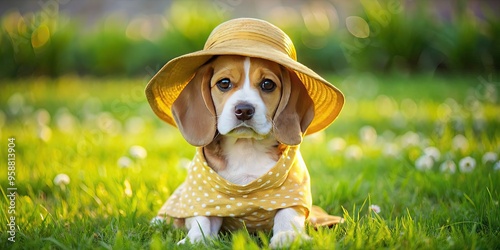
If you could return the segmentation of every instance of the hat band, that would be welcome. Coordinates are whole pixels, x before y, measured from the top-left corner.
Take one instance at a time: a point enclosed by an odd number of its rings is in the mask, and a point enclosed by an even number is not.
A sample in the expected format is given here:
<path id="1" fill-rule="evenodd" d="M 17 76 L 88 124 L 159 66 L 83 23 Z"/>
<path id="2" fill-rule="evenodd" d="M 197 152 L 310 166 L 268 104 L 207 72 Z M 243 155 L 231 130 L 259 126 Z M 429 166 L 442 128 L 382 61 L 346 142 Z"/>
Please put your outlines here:
<path id="1" fill-rule="evenodd" d="M 236 33 L 227 33 L 220 35 L 214 39 L 208 39 L 205 45 L 204 50 L 214 49 L 220 46 L 227 47 L 223 44 L 229 41 L 233 42 L 240 40 L 255 41 L 267 46 L 274 48 L 283 53 L 295 61 L 297 60 L 296 52 L 294 46 L 289 37 L 285 36 L 281 37 L 281 41 L 274 39 L 269 36 L 259 33 L 245 31 L 241 31 Z"/>

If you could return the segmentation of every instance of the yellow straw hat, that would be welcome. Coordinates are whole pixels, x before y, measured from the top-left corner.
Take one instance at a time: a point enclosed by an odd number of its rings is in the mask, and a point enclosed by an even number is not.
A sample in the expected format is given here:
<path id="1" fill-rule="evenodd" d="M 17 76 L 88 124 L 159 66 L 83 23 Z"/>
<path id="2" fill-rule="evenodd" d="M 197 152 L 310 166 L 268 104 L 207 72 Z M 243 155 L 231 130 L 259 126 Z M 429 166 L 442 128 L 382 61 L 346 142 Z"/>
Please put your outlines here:
<path id="1" fill-rule="evenodd" d="M 237 55 L 260 58 L 275 62 L 295 72 L 306 88 L 314 104 L 315 115 L 306 133 L 311 134 L 324 129 L 331 124 L 340 112 L 344 103 L 344 96 L 339 90 L 312 70 L 297 61 L 296 51 L 290 38 L 279 28 L 263 20 L 248 18 L 240 18 L 223 22 L 212 31 L 205 44 L 203 50 L 183 55 L 173 59 L 166 63 L 150 81 L 146 88 L 146 94 L 148 101 L 156 115 L 171 125 L 176 126 L 171 109 L 172 105 L 188 82 L 193 78 L 197 70 L 211 58 L 217 55 Z"/>

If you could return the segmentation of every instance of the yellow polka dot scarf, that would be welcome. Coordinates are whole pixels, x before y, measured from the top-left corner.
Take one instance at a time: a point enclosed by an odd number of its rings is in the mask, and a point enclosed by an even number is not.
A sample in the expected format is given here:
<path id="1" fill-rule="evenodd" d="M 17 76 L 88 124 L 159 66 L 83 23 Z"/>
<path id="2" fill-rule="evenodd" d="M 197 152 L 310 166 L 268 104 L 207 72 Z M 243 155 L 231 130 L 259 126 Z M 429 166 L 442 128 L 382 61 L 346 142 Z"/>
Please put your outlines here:
<path id="1" fill-rule="evenodd" d="M 224 217 L 222 229 L 227 230 L 234 230 L 244 227 L 251 231 L 272 229 L 274 216 L 279 209 L 292 207 L 298 212 L 305 215 L 313 225 L 318 226 L 335 224 L 341 222 L 342 218 L 326 214 L 321 208 L 312 205 L 309 177 L 308 172 L 297 146 L 290 146 L 285 149 L 275 166 L 267 173 L 247 185 L 237 185 L 226 180 L 209 167 L 204 157 L 202 148 L 198 148 L 195 156 L 189 167 L 187 178 L 175 191 L 159 211 L 158 215 L 179 219 L 197 216 L 213 216 Z"/>

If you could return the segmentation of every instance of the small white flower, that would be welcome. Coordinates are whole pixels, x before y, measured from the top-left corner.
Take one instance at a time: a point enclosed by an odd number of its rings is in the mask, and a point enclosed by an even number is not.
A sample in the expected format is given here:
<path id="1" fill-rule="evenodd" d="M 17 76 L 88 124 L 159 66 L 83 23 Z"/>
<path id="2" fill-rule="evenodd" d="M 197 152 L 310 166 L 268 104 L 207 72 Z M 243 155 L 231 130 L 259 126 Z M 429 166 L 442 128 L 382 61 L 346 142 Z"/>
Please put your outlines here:
<path id="1" fill-rule="evenodd" d="M 496 153 L 492 152 L 487 152 L 483 155 L 482 159 L 482 163 L 484 164 L 488 164 L 486 163 L 492 162 L 492 163 L 497 161 L 498 159 L 498 155 Z"/>
<path id="2" fill-rule="evenodd" d="M 40 109 L 36 111 L 35 116 L 37 123 L 41 126 L 45 126 L 49 124 L 51 118 L 49 113 L 47 110 L 43 109 Z"/>
<path id="3" fill-rule="evenodd" d="M 131 166 L 133 162 L 130 158 L 126 156 L 123 156 L 118 159 L 117 163 L 120 168 L 127 168 Z"/>
<path id="4" fill-rule="evenodd" d="M 38 130 L 37 133 L 38 139 L 39 137 L 42 141 L 49 142 L 52 136 L 52 131 L 48 126 L 42 125 L 43 126 L 39 126 L 37 130 Z"/>
<path id="5" fill-rule="evenodd" d="M 421 156 L 415 161 L 415 168 L 416 166 L 417 170 L 424 171 L 431 170 L 434 164 L 434 162 L 433 158 L 428 155 L 425 155 L 425 154 Z"/>
<path id="6" fill-rule="evenodd" d="M 330 140 L 327 145 L 329 150 L 332 152 L 341 151 L 345 149 L 346 145 L 346 143 L 344 139 L 339 137 L 337 137 Z"/>
<path id="7" fill-rule="evenodd" d="M 147 154 L 147 152 L 145 148 L 141 146 L 137 145 L 133 146 L 129 149 L 130 156 L 131 155 L 133 158 L 138 159 L 142 159 L 146 158 Z"/>
<path id="8" fill-rule="evenodd" d="M 444 173 L 449 173 L 454 174 L 456 171 L 456 165 L 454 161 L 452 160 L 447 160 L 441 164 L 440 167 L 440 171 Z"/>
<path id="9" fill-rule="evenodd" d="M 377 138 L 377 133 L 375 129 L 371 126 L 364 126 L 360 129 L 359 134 L 360 138 L 363 143 L 369 144 L 373 144 L 376 142 Z"/>
<path id="10" fill-rule="evenodd" d="M 469 148 L 469 144 L 468 139 L 464 136 L 460 134 L 457 134 L 452 140 L 452 144 L 454 149 L 464 151 L 468 149 Z"/>
<path id="11" fill-rule="evenodd" d="M 493 169 L 495 171 L 500 171 L 500 161 L 498 161 L 494 164 Z"/>
<path id="12" fill-rule="evenodd" d="M 464 158 L 459 161 L 459 167 L 461 172 L 465 173 L 472 172 L 474 169 L 476 165 L 476 160 L 473 158 L 469 156 Z"/>
<path id="13" fill-rule="evenodd" d="M 406 133 L 401 137 L 401 143 L 404 148 L 405 148 L 418 145 L 420 141 L 420 136 L 416 133 L 412 131 L 410 131 Z"/>
<path id="14" fill-rule="evenodd" d="M 359 146 L 355 145 L 351 145 L 347 147 L 345 151 L 345 157 L 349 159 L 357 160 L 361 159 L 363 154 L 362 150 Z"/>
<path id="15" fill-rule="evenodd" d="M 435 161 L 439 161 L 441 154 L 439 150 L 435 147 L 428 147 L 424 149 L 424 154 L 425 154 L 431 157 Z"/>
<path id="16" fill-rule="evenodd" d="M 393 157 L 397 157 L 399 155 L 400 151 L 400 149 L 398 145 L 394 143 L 389 143 L 385 145 L 383 149 L 383 154 L 386 156 Z"/>
<path id="17" fill-rule="evenodd" d="M 304 138 L 304 140 L 312 144 L 320 144 L 324 142 L 325 141 L 326 133 L 324 131 L 320 131 L 320 132 L 309 135 Z"/>
<path id="18" fill-rule="evenodd" d="M 70 182 L 70 177 L 66 174 L 62 173 L 57 175 L 56 175 L 53 181 L 55 185 L 59 186 L 68 185 Z"/>
<path id="19" fill-rule="evenodd" d="M 377 205 L 370 205 L 369 208 L 369 210 L 374 212 L 377 213 L 377 214 L 381 212 L 381 208 Z"/>

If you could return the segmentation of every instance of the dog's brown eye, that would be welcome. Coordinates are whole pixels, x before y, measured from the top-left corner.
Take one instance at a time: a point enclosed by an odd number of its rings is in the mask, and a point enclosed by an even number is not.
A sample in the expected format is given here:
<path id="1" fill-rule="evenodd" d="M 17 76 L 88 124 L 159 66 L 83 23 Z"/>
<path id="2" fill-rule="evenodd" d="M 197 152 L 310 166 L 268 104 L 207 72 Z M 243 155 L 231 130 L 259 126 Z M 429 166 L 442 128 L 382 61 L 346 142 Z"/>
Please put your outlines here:
<path id="1" fill-rule="evenodd" d="M 276 87 L 276 85 L 272 80 L 268 79 L 264 79 L 264 81 L 262 81 L 261 85 L 261 89 L 266 92 L 272 92 Z"/>
<path id="2" fill-rule="evenodd" d="M 233 86 L 231 82 L 228 78 L 224 78 L 224 79 L 219 80 L 216 84 L 220 91 L 221 90 L 223 92 L 229 91 L 232 87 Z"/>

